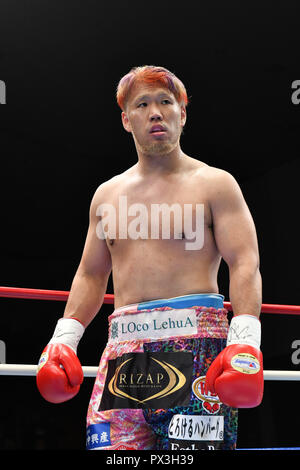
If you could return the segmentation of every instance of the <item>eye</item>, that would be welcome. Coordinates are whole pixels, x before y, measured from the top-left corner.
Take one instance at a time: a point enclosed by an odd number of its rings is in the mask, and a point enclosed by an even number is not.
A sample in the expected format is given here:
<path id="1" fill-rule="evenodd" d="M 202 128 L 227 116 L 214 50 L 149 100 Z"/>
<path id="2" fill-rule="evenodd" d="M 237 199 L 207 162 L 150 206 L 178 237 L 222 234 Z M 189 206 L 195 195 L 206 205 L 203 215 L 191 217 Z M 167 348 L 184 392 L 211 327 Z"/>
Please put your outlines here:
<path id="1" fill-rule="evenodd" d="M 165 99 L 161 101 L 163 102 L 161 103 L 166 102 L 169 104 L 171 104 L 171 101 L 169 99 Z"/>
<path id="2" fill-rule="evenodd" d="M 137 107 L 139 108 L 140 107 L 144 107 L 144 105 L 147 106 L 147 103 L 143 102 L 140 103 L 140 105 L 139 103 Z"/>

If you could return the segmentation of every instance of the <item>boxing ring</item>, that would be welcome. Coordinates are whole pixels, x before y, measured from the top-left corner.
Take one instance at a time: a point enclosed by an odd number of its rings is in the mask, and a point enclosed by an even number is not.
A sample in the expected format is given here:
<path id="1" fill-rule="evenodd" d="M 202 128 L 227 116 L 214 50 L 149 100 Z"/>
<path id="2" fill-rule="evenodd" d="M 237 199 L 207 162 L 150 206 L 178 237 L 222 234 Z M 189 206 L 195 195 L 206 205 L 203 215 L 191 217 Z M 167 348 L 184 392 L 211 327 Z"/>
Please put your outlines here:
<path id="1" fill-rule="evenodd" d="M 34 300 L 62 301 L 66 302 L 70 292 L 65 291 L 25 288 L 11 287 L 0 287 L 0 297 L 5 298 L 25 299 Z M 35 376 L 37 371 L 37 364 L 32 365 L 28 364 L 0 364 L 0 376 Z M 300 371 L 278 370 L 264 370 L 264 381 L 300 381 Z M 300 306 L 294 305 L 268 304 L 262 304 L 261 313 L 268 314 L 300 315 Z M 84 377 L 96 377 L 99 366 L 82 366 Z M 241 449 L 236 450 L 300 450 L 300 447 L 278 447 L 276 448 Z M 114 304 L 114 294 L 105 294 L 103 304 Z M 224 306 L 229 312 L 232 311 L 231 303 L 225 301 Z"/>

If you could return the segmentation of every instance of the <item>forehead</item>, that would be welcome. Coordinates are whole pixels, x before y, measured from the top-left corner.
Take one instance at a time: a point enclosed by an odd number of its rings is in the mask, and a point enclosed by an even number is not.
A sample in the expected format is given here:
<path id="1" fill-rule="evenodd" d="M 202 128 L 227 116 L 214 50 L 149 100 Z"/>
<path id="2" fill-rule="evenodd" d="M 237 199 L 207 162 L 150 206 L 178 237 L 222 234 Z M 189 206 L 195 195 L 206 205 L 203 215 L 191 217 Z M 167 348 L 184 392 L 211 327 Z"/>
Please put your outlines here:
<path id="1" fill-rule="evenodd" d="M 166 94 L 165 95 L 173 96 L 173 94 L 168 88 L 164 87 L 159 84 L 155 85 L 151 85 L 143 83 L 137 83 L 139 84 L 134 84 L 130 92 L 128 99 L 128 103 L 134 102 L 135 101 L 140 98 L 148 96 L 150 96 L 149 97 Z"/>

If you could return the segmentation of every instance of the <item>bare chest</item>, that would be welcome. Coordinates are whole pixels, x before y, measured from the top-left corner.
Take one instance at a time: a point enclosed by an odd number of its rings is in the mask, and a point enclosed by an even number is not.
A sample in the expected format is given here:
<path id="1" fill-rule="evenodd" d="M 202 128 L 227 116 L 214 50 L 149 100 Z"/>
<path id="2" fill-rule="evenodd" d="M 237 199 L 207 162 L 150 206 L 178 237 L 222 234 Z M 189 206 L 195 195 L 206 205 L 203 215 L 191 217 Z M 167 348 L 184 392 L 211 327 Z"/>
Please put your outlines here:
<path id="1" fill-rule="evenodd" d="M 119 187 L 112 191 L 107 199 L 98 209 L 98 215 L 101 221 L 102 235 L 111 240 L 126 239 L 176 239 L 191 239 L 211 228 L 212 222 L 208 193 L 204 187 L 192 181 L 176 182 L 159 182 Z"/>

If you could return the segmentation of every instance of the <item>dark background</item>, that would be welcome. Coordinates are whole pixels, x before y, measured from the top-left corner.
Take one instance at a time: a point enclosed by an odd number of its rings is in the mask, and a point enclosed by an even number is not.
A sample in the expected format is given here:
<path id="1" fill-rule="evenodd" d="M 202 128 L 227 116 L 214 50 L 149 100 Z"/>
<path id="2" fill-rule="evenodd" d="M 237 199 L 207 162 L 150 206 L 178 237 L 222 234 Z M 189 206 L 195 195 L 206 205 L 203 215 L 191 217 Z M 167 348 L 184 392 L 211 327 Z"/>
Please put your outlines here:
<path id="1" fill-rule="evenodd" d="M 137 162 L 132 137 L 122 128 L 119 108 L 114 100 L 118 80 L 134 66 L 152 64 L 165 66 L 179 76 L 186 86 L 191 101 L 187 109 L 188 118 L 181 144 L 184 152 L 209 164 L 226 170 L 233 174 L 240 184 L 256 224 L 260 248 L 264 303 L 300 304 L 299 291 L 299 129 L 300 107 L 292 102 L 292 82 L 300 78 L 299 45 L 299 9 L 296 2 L 244 2 L 222 1 L 174 3 L 170 1 L 150 2 L 122 2 L 30 0 L 2 0 L 0 8 L 0 79 L 6 83 L 7 104 L 0 107 L 1 201 L 1 259 L 0 284 L 4 286 L 69 290 L 80 259 L 88 223 L 89 204 L 98 185 Z M 0 449 L 85 449 L 85 416 L 94 379 L 86 378 L 79 395 L 66 404 L 52 405 L 44 401 L 36 390 L 34 377 L 1 377 Z M 238 447 L 299 446 L 299 410 L 297 400 L 300 390 L 299 382 L 266 381 L 264 399 L 261 407 L 240 411 Z M 64 302 L 6 299 L 1 299 L 0 339 L 6 343 L 6 363 L 36 364 L 64 308 Z M 263 338 L 262 347 L 266 370 L 299 370 L 299 365 L 292 362 L 292 341 L 300 339 L 299 316 L 262 314 Z M 78 352 L 83 365 L 97 365 L 106 340 L 107 318 L 114 306 L 105 305 L 82 339 Z M 228 274 L 226 266 L 221 265 L 219 281 L 220 290 L 228 301 Z M 114 292 L 110 281 L 107 293 Z"/>

